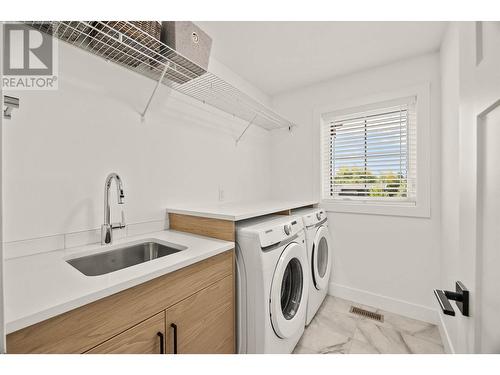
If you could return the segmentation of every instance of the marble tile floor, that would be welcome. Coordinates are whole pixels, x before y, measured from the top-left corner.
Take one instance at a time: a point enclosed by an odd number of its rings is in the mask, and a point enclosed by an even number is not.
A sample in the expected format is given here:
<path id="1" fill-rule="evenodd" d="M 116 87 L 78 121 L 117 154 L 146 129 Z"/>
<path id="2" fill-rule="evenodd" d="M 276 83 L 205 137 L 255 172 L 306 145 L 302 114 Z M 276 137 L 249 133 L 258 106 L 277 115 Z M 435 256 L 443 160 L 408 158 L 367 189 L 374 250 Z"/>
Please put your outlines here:
<path id="1" fill-rule="evenodd" d="M 358 304 L 335 297 L 327 296 L 315 317 L 305 331 L 294 351 L 295 354 L 438 354 L 444 353 L 443 347 L 438 328 L 436 325 L 416 320 L 368 306 Z M 354 314 L 349 312 L 351 305 L 357 306 L 384 315 L 384 321 L 380 322 Z"/>

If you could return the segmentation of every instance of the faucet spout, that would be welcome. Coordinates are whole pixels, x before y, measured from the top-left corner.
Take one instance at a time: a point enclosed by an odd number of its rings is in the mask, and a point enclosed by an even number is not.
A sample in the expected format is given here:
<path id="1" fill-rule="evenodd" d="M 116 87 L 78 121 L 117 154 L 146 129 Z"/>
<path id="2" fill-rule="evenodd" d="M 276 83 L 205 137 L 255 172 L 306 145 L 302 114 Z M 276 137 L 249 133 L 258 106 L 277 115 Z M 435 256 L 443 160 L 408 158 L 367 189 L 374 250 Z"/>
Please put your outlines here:
<path id="1" fill-rule="evenodd" d="M 123 184 L 121 179 L 119 175 L 115 173 L 110 173 L 107 177 L 106 179 L 105 188 L 109 194 L 109 190 L 112 180 L 116 181 L 117 194 L 118 204 L 123 204 L 124 202 L 125 194 L 124 196 Z"/>
<path id="2" fill-rule="evenodd" d="M 117 190 L 117 196 L 118 204 L 123 204 L 125 196 L 123 188 L 123 184 L 121 179 L 119 175 L 115 173 L 110 173 L 107 177 L 105 181 L 104 192 L 104 223 L 101 227 L 101 244 L 110 244 L 112 241 L 112 229 L 120 229 L 125 227 L 125 222 L 123 210 L 122 211 L 122 222 L 117 224 L 111 224 L 110 221 L 109 192 L 113 179 L 115 181 Z"/>

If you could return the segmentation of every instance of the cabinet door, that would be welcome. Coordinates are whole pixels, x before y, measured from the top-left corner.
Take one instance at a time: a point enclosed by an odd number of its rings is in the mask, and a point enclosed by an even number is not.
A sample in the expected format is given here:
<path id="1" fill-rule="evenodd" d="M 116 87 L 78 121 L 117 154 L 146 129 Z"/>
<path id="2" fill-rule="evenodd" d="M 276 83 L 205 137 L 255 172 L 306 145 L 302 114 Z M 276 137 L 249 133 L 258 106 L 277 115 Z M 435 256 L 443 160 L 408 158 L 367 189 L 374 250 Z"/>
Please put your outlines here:
<path id="1" fill-rule="evenodd" d="M 112 338 L 93 348 L 86 352 L 89 354 L 164 354 L 165 342 L 165 312 L 161 312 Z"/>
<path id="2" fill-rule="evenodd" d="M 234 293 L 233 276 L 229 276 L 189 297 L 166 310 L 167 326 L 167 353 L 190 354 L 227 354 L 235 352 L 235 342 Z"/>

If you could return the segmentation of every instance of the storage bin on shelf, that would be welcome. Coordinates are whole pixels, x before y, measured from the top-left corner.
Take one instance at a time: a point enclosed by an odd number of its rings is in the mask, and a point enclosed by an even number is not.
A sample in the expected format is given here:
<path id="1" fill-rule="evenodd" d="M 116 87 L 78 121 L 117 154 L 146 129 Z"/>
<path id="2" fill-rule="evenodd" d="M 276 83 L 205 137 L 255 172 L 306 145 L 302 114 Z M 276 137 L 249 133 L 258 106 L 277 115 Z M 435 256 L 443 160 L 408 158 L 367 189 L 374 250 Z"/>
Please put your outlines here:
<path id="1" fill-rule="evenodd" d="M 160 40 L 161 32 L 161 23 L 157 21 L 94 21 L 93 26 L 92 37 L 90 43 L 92 50 L 97 51 L 106 58 L 132 67 L 136 67 L 143 63 L 147 64 L 152 69 L 156 68 L 156 61 L 158 60 L 161 46 Z"/>

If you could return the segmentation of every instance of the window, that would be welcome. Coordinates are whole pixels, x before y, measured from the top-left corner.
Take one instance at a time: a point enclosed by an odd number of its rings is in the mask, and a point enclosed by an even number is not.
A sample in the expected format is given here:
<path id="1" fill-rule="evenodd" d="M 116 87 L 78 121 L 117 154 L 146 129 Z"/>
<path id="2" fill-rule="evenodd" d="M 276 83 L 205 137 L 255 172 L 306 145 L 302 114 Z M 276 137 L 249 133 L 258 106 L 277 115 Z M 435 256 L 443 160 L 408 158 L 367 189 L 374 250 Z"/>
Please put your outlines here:
<path id="1" fill-rule="evenodd" d="M 386 203 L 415 205 L 417 190 L 416 146 L 417 140 L 416 128 L 417 116 L 416 108 L 417 98 L 413 96 L 355 108 L 333 112 L 323 116 L 322 134 L 323 150 L 323 199 L 330 200 Z"/>

